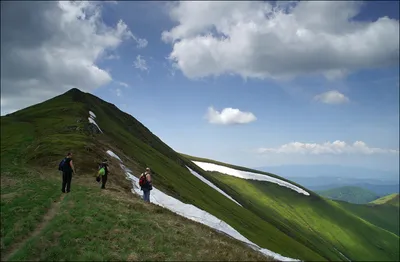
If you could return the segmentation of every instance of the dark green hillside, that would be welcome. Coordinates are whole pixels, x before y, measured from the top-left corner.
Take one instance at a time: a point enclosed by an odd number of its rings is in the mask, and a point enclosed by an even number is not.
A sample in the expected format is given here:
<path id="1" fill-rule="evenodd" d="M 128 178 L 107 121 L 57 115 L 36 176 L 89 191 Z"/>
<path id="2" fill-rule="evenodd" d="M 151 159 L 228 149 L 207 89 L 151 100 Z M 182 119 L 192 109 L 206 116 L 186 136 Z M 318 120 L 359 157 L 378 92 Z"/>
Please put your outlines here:
<path id="1" fill-rule="evenodd" d="M 317 193 L 324 197 L 331 199 L 345 201 L 350 203 L 359 204 L 365 204 L 378 198 L 379 196 L 375 194 L 375 193 L 365 189 L 359 187 L 351 186 L 347 186 L 343 187 L 340 187 L 332 189 L 320 191 L 316 191 L 316 194 Z"/>
<path id="2" fill-rule="evenodd" d="M 356 204 L 352 204 L 347 202 L 341 201 L 331 201 L 331 203 L 339 206 L 347 211 L 356 215 L 368 222 L 391 232 L 400 237 L 399 226 L 399 207 L 397 206 L 388 205 Z"/>

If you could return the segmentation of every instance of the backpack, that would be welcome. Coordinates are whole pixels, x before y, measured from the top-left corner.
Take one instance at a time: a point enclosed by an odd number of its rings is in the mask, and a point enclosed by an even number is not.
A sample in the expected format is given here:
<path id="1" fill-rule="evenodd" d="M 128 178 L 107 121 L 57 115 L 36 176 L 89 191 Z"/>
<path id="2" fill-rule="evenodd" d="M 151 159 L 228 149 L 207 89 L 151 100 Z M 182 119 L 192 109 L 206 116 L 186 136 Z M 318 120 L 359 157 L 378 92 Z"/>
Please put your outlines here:
<path id="1" fill-rule="evenodd" d="M 59 164 L 58 170 L 61 171 L 63 171 L 63 167 L 66 160 L 66 158 L 64 158 Z"/>
<path id="2" fill-rule="evenodd" d="M 146 178 L 146 175 L 144 174 L 142 174 L 139 180 L 139 185 L 142 187 L 144 187 L 147 183 L 148 182 Z"/>
<path id="3" fill-rule="evenodd" d="M 105 169 L 103 166 L 98 172 L 99 177 L 101 174 L 101 176 L 105 175 Z"/>

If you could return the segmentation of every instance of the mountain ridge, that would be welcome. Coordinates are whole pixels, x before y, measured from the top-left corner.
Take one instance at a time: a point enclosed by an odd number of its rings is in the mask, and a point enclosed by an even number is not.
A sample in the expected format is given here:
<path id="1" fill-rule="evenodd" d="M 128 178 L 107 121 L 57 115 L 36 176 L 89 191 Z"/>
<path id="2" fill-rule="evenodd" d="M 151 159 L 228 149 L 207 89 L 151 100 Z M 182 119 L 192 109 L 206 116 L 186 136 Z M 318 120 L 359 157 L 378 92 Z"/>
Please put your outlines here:
<path id="1" fill-rule="evenodd" d="M 272 257 L 283 259 L 290 257 L 305 260 L 333 260 L 362 259 L 367 253 L 370 258 L 383 258 L 391 260 L 398 254 L 398 249 L 393 247 L 393 242 L 399 240 L 374 225 L 356 221 L 357 216 L 330 204 L 313 192 L 302 186 L 273 174 L 266 173 L 270 182 L 252 182 L 245 179 L 235 178 L 219 173 L 205 170 L 192 161 L 190 156 L 180 154 L 167 145 L 132 116 L 120 110 L 115 106 L 90 94 L 84 93 L 77 89 L 72 90 L 41 103 L 13 113 L 1 118 L 2 138 L 2 178 L 15 179 L 17 167 L 30 168 L 39 174 L 36 183 L 42 178 L 52 179 L 52 173 L 65 152 L 72 151 L 75 157 L 77 187 L 84 186 L 81 192 L 92 192 L 94 175 L 97 169 L 97 162 L 108 157 L 113 174 L 109 178 L 109 186 L 116 191 L 132 192 L 135 185 L 135 180 L 147 165 L 154 171 L 154 187 L 164 194 L 205 211 L 229 225 L 250 241 L 267 250 Z M 326 221 L 327 225 L 335 225 L 334 221 L 328 221 L 324 214 L 336 212 L 345 216 L 356 228 L 353 233 L 359 237 L 358 241 L 365 245 L 357 248 L 340 244 L 328 235 L 320 236 L 319 228 L 314 225 L 307 227 L 307 221 L 293 220 L 299 214 L 293 213 L 292 204 L 306 212 L 312 211 L 311 207 L 320 206 L 322 213 L 312 213 L 315 220 Z M 194 175 L 190 170 L 209 181 L 240 204 L 234 202 Z M 371 242 L 366 242 L 361 230 L 373 231 L 377 237 Z M 2 228 L 7 237 L 13 233 L 11 228 Z M 245 185 L 251 191 L 243 192 L 237 184 Z M 296 188 L 307 191 L 309 195 L 300 194 Z M 109 157 L 108 151 L 115 153 L 119 158 Z M 267 202 L 259 204 L 255 195 Z M 259 172 L 242 167 L 232 166 L 236 168 Z M 279 216 L 271 217 L 265 210 Z M 24 257 L 33 256 L 27 250 Z M 16 224 L 23 218 L 16 217 Z M 128 168 L 132 177 L 126 175 Z M 45 192 L 51 192 L 49 185 Z M 290 216 L 286 217 L 285 212 L 289 212 Z M 73 201 L 82 201 L 75 197 Z M 269 191 L 274 193 L 271 198 Z M 342 236 L 347 237 L 345 231 Z M 51 250 L 52 246 L 45 246 Z"/>

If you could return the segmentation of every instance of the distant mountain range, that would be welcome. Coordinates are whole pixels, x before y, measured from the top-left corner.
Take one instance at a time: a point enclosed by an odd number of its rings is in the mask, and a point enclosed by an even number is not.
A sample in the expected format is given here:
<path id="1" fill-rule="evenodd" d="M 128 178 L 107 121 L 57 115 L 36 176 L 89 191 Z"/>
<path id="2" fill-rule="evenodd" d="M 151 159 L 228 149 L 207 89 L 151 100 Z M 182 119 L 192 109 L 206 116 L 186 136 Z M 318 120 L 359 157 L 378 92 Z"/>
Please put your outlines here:
<path id="1" fill-rule="evenodd" d="M 384 196 L 390 194 L 399 192 L 399 173 L 394 171 L 384 171 L 358 167 L 349 167 L 333 165 L 285 165 L 283 166 L 273 166 L 257 168 L 259 170 L 273 173 L 284 177 L 302 185 L 314 191 L 327 190 L 340 187 L 350 186 L 359 187 L 373 192 L 379 196 Z"/>

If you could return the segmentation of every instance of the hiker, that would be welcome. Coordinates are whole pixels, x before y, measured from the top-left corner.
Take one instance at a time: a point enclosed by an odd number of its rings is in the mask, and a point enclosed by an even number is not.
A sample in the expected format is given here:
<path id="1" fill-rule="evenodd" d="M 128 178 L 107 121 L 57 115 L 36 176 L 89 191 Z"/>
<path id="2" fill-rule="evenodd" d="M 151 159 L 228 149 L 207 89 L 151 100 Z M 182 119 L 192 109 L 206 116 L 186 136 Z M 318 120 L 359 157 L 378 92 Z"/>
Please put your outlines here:
<path id="1" fill-rule="evenodd" d="M 64 193 L 69 193 L 71 188 L 72 173 L 76 173 L 73 163 L 72 158 L 73 154 L 70 152 L 69 151 L 66 157 L 63 161 L 62 170 L 63 174 L 62 181 L 62 187 L 61 191 Z"/>
<path id="2" fill-rule="evenodd" d="M 98 175 L 99 175 L 98 178 L 101 175 L 101 180 L 102 184 L 101 185 L 101 189 L 105 189 L 105 185 L 107 181 L 107 176 L 109 172 L 109 166 L 107 160 L 108 159 L 104 159 L 102 163 L 100 165 L 100 169 Z M 99 181 L 98 179 L 96 180 Z"/>
<path id="3" fill-rule="evenodd" d="M 147 202 L 150 202 L 150 192 L 152 189 L 152 181 L 150 168 L 147 167 L 145 172 L 141 174 L 139 181 L 139 185 L 141 186 L 141 190 L 143 191 L 143 200 Z"/>

